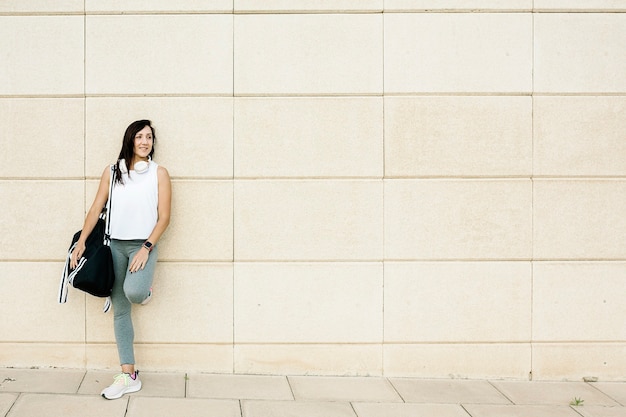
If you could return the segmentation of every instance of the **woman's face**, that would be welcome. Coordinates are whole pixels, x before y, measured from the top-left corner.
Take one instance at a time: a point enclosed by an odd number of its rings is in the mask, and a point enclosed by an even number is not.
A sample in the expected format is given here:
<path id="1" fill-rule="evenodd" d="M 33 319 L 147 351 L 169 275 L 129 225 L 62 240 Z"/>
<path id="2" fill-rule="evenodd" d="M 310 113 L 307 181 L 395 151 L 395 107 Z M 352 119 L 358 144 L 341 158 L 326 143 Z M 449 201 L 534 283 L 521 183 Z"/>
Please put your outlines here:
<path id="1" fill-rule="evenodd" d="M 153 144 L 152 130 L 151 130 L 150 126 L 146 126 L 136 134 L 134 140 L 134 153 L 137 158 L 143 159 L 147 159 L 152 150 Z"/>

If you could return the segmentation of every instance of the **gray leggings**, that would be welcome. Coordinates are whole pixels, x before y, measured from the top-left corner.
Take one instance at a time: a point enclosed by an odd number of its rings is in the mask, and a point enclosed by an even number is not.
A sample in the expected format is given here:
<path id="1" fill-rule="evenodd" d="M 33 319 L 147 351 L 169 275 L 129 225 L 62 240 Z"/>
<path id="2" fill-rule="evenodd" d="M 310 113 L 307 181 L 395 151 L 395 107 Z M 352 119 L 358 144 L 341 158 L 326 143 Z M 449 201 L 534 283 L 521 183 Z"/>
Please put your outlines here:
<path id="1" fill-rule="evenodd" d="M 134 332 L 131 314 L 132 303 L 140 303 L 146 299 L 152 286 L 154 270 L 157 262 L 158 248 L 156 244 L 150 254 L 146 265 L 143 269 L 131 274 L 129 270 L 130 262 L 138 250 L 143 250 L 142 245 L 145 240 L 117 240 L 113 239 L 110 246 L 112 254 L 115 276 L 115 281 L 112 292 L 111 298 L 114 311 L 114 330 L 121 365 L 128 364 L 135 364 L 133 342 L 134 344 Z"/>

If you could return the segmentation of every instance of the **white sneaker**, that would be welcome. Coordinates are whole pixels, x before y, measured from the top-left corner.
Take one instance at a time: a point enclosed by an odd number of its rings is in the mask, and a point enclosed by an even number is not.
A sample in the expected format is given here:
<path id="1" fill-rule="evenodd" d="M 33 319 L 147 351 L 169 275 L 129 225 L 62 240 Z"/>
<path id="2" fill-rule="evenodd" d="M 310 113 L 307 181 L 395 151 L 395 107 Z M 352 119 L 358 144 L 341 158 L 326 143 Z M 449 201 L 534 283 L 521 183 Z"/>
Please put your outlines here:
<path id="1" fill-rule="evenodd" d="M 138 376 L 139 371 L 136 371 L 135 374 L 136 375 L 135 379 L 131 378 L 130 374 L 125 373 L 121 373 L 115 376 L 113 384 L 106 388 L 100 394 L 105 398 L 111 400 L 121 398 L 124 394 L 136 392 L 140 390 L 142 386 L 142 384 Z"/>

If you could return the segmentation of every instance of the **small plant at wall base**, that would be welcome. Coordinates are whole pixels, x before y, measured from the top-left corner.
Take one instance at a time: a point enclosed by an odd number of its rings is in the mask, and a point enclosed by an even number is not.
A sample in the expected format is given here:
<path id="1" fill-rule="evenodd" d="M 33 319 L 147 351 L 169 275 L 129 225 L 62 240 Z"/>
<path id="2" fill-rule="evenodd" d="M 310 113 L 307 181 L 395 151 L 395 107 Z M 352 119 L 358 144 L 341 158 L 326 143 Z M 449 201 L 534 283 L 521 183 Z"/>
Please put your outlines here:
<path id="1" fill-rule="evenodd" d="M 584 400 L 584 399 L 579 398 L 575 397 L 571 402 L 570 400 L 570 405 L 573 406 L 583 406 Z"/>

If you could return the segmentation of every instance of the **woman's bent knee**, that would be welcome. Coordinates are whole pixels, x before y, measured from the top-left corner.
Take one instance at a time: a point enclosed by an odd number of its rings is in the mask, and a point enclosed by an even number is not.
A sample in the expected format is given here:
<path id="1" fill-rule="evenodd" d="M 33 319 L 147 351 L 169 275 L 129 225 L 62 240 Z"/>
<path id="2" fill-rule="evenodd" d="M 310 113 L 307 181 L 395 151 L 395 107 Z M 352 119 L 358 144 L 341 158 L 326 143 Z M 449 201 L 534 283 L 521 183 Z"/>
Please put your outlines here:
<path id="1" fill-rule="evenodd" d="M 144 301 L 147 296 L 148 296 L 148 292 L 144 291 L 130 291 L 125 293 L 126 297 L 131 303 L 135 304 L 139 304 Z"/>

